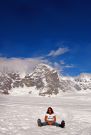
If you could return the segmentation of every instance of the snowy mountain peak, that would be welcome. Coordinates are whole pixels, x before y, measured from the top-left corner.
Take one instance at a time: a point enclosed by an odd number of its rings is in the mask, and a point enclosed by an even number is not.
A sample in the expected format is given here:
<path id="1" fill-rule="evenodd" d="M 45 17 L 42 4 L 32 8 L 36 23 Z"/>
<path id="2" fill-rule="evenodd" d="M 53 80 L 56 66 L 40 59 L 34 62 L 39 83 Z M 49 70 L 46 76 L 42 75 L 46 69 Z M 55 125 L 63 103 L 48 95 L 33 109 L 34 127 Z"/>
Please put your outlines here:
<path id="1" fill-rule="evenodd" d="M 46 75 L 50 72 L 56 72 L 53 68 L 48 65 L 41 63 L 42 64 L 38 64 L 35 68 L 31 76 L 34 77 L 38 76 L 37 77 L 39 76 L 41 78 L 45 77 L 45 75 Z"/>
<path id="2" fill-rule="evenodd" d="M 81 78 L 90 79 L 91 79 L 91 74 L 85 73 L 81 73 L 79 77 Z"/>
<path id="3" fill-rule="evenodd" d="M 39 72 L 45 72 L 45 73 L 49 71 L 54 71 L 54 70 L 51 66 L 41 63 L 42 64 L 38 64 L 35 68 L 34 73 L 35 71 L 35 70 Z"/>
<path id="4" fill-rule="evenodd" d="M 42 63 L 38 64 L 36 67 L 36 69 L 39 68 L 43 69 L 41 68 L 45 69 L 46 69 L 46 68 L 50 70 L 54 70 L 52 67 L 46 64 Z"/>
<path id="5" fill-rule="evenodd" d="M 91 82 L 91 74 L 85 73 L 81 73 L 79 76 L 75 77 L 75 80 L 77 80 L 81 82 Z"/>
<path id="6" fill-rule="evenodd" d="M 49 95 L 56 95 L 61 93 L 62 92 L 72 91 L 70 92 L 76 91 L 91 90 L 91 74 L 87 74 L 85 73 L 78 75 L 80 76 L 75 77 L 71 77 L 67 76 L 68 77 L 63 76 L 59 76 L 59 75 L 55 69 L 54 69 L 50 66 L 46 64 L 41 63 L 36 66 L 34 70 L 31 74 L 23 74 L 12 72 L 0 74 L 0 93 L 8 94 L 12 92 L 13 91 L 18 92 L 19 90 L 22 96 L 22 93 L 27 93 L 27 92 L 31 94 L 44 96 Z"/>
<path id="7" fill-rule="evenodd" d="M 55 70 L 51 67 L 45 64 L 41 64 L 37 65 L 30 77 L 33 79 L 34 83 L 35 84 L 37 89 L 39 90 L 39 94 L 42 95 L 49 94 L 50 95 L 54 93 L 57 94 L 58 93 L 59 79 L 57 71 Z"/>

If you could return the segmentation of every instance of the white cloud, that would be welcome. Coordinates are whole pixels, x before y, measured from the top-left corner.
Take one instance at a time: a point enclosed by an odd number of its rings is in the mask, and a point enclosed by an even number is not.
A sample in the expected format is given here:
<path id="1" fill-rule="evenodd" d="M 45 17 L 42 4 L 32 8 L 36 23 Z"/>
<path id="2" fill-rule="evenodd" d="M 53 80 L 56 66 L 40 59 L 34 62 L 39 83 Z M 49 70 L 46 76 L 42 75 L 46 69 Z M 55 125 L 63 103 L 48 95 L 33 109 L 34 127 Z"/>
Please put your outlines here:
<path id="1" fill-rule="evenodd" d="M 73 68 L 75 66 L 71 64 L 72 65 L 66 65 L 63 67 L 68 68 Z"/>
<path id="2" fill-rule="evenodd" d="M 59 62 L 52 62 L 47 59 L 46 59 L 43 57 L 29 58 L 5 58 L 1 57 L 0 60 L 0 72 L 5 72 L 3 73 L 8 72 L 13 72 L 26 73 L 30 73 L 34 70 L 35 66 L 41 63 L 44 63 L 49 65 L 56 69 L 57 71 L 61 73 L 63 72 L 65 68 L 71 68 L 74 66 L 72 65 L 66 65 L 63 60 Z"/>
<path id="3" fill-rule="evenodd" d="M 59 62 L 56 62 L 52 63 L 52 66 L 62 75 L 64 73 L 64 69 L 69 68 L 74 68 L 74 65 L 70 64 L 71 65 L 66 64 L 63 60 Z"/>
<path id="4" fill-rule="evenodd" d="M 69 48 L 65 47 L 67 48 L 59 48 L 56 50 L 52 50 L 48 55 L 48 56 L 52 56 L 55 57 L 63 54 L 69 51 Z"/>
<path id="5" fill-rule="evenodd" d="M 62 59 L 60 62 L 61 65 L 64 65 L 65 63 Z"/>
<path id="6" fill-rule="evenodd" d="M 1 57 L 0 60 L 0 72 L 5 72 L 3 73 L 8 72 L 14 72 L 27 73 L 31 73 L 37 64 L 38 65 L 40 63 L 44 63 L 49 65 L 53 67 L 58 71 L 62 73 L 65 68 L 72 68 L 75 66 L 71 64 L 72 65 L 66 65 L 64 61 L 62 60 L 59 62 L 52 62 L 47 59 L 46 59 L 43 57 L 29 58 L 5 58 Z"/>
<path id="7" fill-rule="evenodd" d="M 31 73 L 33 71 L 34 67 L 40 63 L 47 63 L 49 62 L 41 57 L 35 58 L 2 58 L 4 57 L 0 58 L 0 72 L 11 72 L 11 71 L 23 73 L 23 72 L 26 73 Z"/>
<path id="8" fill-rule="evenodd" d="M 49 65 L 53 67 L 58 71 L 62 73 L 63 72 L 65 68 L 71 68 L 75 67 L 71 64 L 70 65 L 65 63 L 64 60 L 60 60 L 59 62 L 54 61 L 56 62 L 52 62 L 50 58 L 50 60 L 46 58 L 48 57 L 45 56 L 44 57 L 28 58 L 12 58 L 0 57 L 0 72 L 5 72 L 3 73 L 8 72 L 15 72 L 26 73 L 30 73 L 34 70 L 35 66 L 41 63 L 44 63 Z M 46 56 L 54 56 L 52 57 L 56 56 L 61 55 L 69 51 L 69 49 L 67 48 L 59 48 L 58 50 L 52 51 Z"/>
<path id="9" fill-rule="evenodd" d="M 53 66 L 58 72 L 62 72 L 63 70 L 63 66 L 59 65 L 61 64 L 57 62 L 55 62 L 54 61 Z"/>

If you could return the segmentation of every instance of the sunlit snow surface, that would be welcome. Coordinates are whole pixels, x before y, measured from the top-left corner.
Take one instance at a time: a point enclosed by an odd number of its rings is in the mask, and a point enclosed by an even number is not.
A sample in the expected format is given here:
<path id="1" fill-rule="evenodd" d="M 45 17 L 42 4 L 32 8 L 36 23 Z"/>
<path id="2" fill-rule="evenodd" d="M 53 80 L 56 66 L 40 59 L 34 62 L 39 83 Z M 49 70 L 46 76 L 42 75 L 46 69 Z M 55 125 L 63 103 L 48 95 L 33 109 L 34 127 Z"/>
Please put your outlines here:
<path id="1" fill-rule="evenodd" d="M 67 94 L 66 95 L 58 97 L 43 97 L 17 96 L 0 96 L 0 135 L 91 135 L 91 94 L 73 94 L 75 95 Z M 49 106 L 53 107 L 54 110 L 57 116 L 57 121 L 60 122 L 63 118 L 66 122 L 66 126 L 64 129 L 57 127 L 52 126 L 38 127 L 36 122 L 37 120 L 37 118 L 41 118 L 43 122 L 44 116 L 46 111 Z"/>

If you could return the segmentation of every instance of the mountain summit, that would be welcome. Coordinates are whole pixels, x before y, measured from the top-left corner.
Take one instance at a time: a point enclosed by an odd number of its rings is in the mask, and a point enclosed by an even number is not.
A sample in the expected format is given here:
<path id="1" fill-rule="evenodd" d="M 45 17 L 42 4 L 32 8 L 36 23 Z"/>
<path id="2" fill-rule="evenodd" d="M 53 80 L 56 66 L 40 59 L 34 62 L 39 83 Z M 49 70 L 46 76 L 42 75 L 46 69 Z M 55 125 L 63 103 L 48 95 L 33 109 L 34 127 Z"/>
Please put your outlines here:
<path id="1" fill-rule="evenodd" d="M 20 94 L 24 92 L 24 93 L 36 94 L 41 96 L 52 95 L 56 95 L 62 92 L 73 91 L 90 90 L 91 90 L 91 74 L 85 74 L 85 73 L 80 75 L 76 77 L 71 77 L 59 76 L 59 75 L 55 69 L 48 65 L 44 64 L 41 64 L 37 65 L 31 74 L 27 74 L 23 77 L 22 78 L 20 73 L 8 72 L 10 73 L 0 73 L 0 93 L 9 94 L 10 92 L 10 94 L 16 90 L 18 91 L 16 92 L 20 92 Z M 21 92 L 20 91 L 21 88 Z"/>

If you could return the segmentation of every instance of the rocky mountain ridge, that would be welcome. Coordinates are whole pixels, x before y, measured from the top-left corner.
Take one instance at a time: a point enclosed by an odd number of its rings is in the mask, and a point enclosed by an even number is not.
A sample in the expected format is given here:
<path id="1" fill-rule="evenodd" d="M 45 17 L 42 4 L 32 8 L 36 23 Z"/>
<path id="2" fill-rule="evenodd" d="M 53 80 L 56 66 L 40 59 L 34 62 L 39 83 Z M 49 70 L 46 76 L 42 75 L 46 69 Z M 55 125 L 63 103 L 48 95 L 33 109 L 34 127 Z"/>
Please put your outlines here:
<path id="1" fill-rule="evenodd" d="M 0 76 L 0 93 L 7 94 L 12 93 L 10 92 L 14 91 L 14 88 L 17 88 L 18 91 L 18 88 L 22 88 L 22 89 L 26 87 L 29 88 L 30 92 L 28 93 L 32 94 L 33 92 L 38 93 L 38 95 L 42 96 L 49 95 L 56 95 L 60 93 L 61 92 L 66 92 L 70 91 L 71 92 L 75 91 L 88 90 L 88 89 L 91 90 L 91 74 L 80 74 L 79 76 L 75 77 L 71 77 L 59 76 L 59 75 L 56 70 L 49 66 L 45 64 L 40 64 L 36 66 L 34 70 L 31 74 L 27 74 L 23 77 L 21 79 L 21 75 L 18 73 L 10 72 L 12 73 L 1 73 Z M 33 86 L 35 89 L 32 90 Z M 26 92 L 26 89 L 25 90 Z"/>

